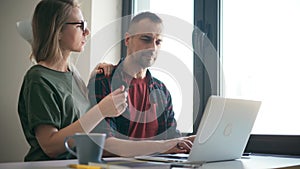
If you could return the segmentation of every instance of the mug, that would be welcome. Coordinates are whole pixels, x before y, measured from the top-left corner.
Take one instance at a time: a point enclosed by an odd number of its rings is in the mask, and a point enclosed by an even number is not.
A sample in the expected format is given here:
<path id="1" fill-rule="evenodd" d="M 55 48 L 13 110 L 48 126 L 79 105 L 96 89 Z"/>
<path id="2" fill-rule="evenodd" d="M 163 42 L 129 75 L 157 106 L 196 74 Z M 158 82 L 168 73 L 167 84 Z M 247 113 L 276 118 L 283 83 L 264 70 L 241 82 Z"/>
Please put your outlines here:
<path id="1" fill-rule="evenodd" d="M 78 158 L 79 164 L 88 164 L 88 162 L 94 162 L 101 163 L 101 160 L 103 152 L 105 142 L 106 134 L 104 133 L 75 133 L 75 135 L 70 136 L 66 137 L 66 138 L 64 142 L 66 149 L 72 154 Z M 71 149 L 68 144 L 68 140 L 72 138 L 75 142 L 76 152 Z"/>

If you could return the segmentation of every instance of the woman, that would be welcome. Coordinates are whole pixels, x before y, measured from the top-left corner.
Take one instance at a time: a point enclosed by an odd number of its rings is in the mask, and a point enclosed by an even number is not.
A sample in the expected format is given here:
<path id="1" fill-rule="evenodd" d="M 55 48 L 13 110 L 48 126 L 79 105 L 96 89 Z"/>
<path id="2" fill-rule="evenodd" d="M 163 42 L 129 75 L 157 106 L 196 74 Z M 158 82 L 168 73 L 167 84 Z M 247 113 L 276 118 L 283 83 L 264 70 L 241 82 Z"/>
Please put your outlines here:
<path id="1" fill-rule="evenodd" d="M 68 63 L 71 52 L 82 52 L 86 42 L 86 38 L 90 33 L 78 4 L 75 0 L 41 0 L 35 9 L 32 24 L 33 35 L 32 54 L 31 58 L 37 63 L 28 70 L 24 78 L 19 98 L 18 111 L 24 134 L 31 148 L 25 157 L 25 161 L 48 160 L 66 159 L 72 158 L 65 148 L 63 143 L 65 138 L 78 132 L 84 132 L 89 133 L 106 117 L 113 117 L 118 116 L 127 108 L 126 98 L 127 94 L 124 90 L 124 86 L 121 86 L 92 108 L 87 96 L 87 88 L 74 67 Z M 187 152 L 190 148 L 190 143 L 184 140 L 177 139 L 162 141 L 150 141 L 132 142 L 132 141 L 108 138 L 105 143 L 107 150 L 121 156 L 130 156 L 148 154 L 156 152 Z M 176 146 L 178 143 L 182 143 L 180 147 Z"/>
<path id="2" fill-rule="evenodd" d="M 68 63 L 71 52 L 79 52 L 83 51 L 86 39 L 90 32 L 86 25 L 79 6 L 76 1 L 70 0 L 42 0 L 37 6 L 35 10 L 32 22 L 33 33 L 34 39 L 32 47 L 32 58 L 37 64 L 31 67 L 25 75 L 19 98 L 18 110 L 24 133 L 30 146 L 30 150 L 26 156 L 25 161 L 57 159 L 66 159 L 71 157 L 66 151 L 63 143 L 66 136 L 72 135 L 77 132 L 89 132 L 105 117 L 118 116 L 126 109 L 126 92 L 124 92 L 124 87 L 120 87 L 111 95 L 92 108 L 86 94 L 86 86 L 73 66 Z"/>

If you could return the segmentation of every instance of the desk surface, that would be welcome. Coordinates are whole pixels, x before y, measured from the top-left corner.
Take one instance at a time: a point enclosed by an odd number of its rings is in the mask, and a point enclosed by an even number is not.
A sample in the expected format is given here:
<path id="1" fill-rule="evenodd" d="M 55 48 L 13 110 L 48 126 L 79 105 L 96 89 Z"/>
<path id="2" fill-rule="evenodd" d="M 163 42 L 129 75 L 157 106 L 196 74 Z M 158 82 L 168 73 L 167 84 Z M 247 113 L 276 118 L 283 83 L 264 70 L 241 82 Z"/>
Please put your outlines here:
<path id="1" fill-rule="evenodd" d="M 293 166 L 297 166 L 292 168 L 292 169 L 296 169 L 296 168 L 300 169 L 300 158 L 288 158 L 284 157 L 264 156 L 248 156 L 250 157 L 245 157 L 241 159 L 230 161 L 210 163 L 207 163 L 200 167 L 202 169 L 221 169 L 219 168 L 226 169 L 256 169 L 277 168 L 285 168 Z M 0 169 L 56 169 L 68 169 L 67 165 L 70 164 L 74 164 L 78 163 L 77 160 L 62 160 L 58 161 L 51 161 L 29 162 L 24 162 L 4 163 L 0 163 Z"/>

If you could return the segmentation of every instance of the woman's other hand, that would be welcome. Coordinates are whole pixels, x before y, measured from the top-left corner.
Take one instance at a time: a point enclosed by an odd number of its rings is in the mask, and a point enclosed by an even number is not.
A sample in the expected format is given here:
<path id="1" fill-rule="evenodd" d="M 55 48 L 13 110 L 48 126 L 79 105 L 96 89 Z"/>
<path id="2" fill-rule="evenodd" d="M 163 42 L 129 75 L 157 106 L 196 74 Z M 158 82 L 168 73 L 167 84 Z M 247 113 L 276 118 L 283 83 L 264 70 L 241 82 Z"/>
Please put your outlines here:
<path id="1" fill-rule="evenodd" d="M 92 77 L 93 76 L 97 74 L 102 74 L 102 72 L 105 76 L 109 76 L 111 75 L 114 68 L 114 65 L 109 63 L 99 63 L 94 69 L 92 73 Z"/>
<path id="2" fill-rule="evenodd" d="M 189 153 L 191 149 L 193 144 L 190 140 L 182 138 L 178 138 L 180 139 L 175 139 L 167 140 L 167 142 L 172 142 L 173 146 L 172 148 L 164 152 L 164 153 L 168 154 L 172 153 L 170 154 L 177 153 Z"/>

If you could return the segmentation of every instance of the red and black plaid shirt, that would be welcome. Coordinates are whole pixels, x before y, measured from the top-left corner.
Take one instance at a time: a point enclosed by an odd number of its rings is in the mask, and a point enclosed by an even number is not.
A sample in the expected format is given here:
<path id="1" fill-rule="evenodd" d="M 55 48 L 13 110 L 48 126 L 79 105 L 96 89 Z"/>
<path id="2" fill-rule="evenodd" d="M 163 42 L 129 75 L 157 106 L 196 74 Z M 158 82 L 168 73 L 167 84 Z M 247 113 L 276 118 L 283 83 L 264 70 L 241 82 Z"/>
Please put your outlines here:
<path id="1" fill-rule="evenodd" d="M 156 135 L 149 139 L 167 139 L 179 137 L 181 136 L 180 132 L 176 129 L 177 125 L 174 115 L 171 96 L 165 85 L 160 81 L 152 76 L 148 69 L 145 77 L 149 79 L 148 82 L 148 88 L 150 95 L 150 103 L 155 106 L 156 111 L 148 112 L 146 113 L 156 113 L 157 120 L 158 124 L 158 129 Z M 122 69 L 122 63 L 119 63 L 114 69 L 112 75 L 108 77 L 105 77 L 104 74 L 98 74 L 90 79 L 88 84 L 89 94 L 89 98 L 94 105 L 100 101 L 112 91 L 116 89 L 122 85 L 130 87 L 130 79 L 126 78 L 128 75 L 126 76 Z M 112 137 L 111 136 L 119 138 L 128 139 L 131 133 L 129 133 L 131 119 L 130 118 L 130 114 L 128 106 L 125 111 L 121 116 L 113 118 L 106 118 L 95 128 L 93 132 L 97 132 L 106 133 L 108 137 Z"/>

